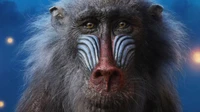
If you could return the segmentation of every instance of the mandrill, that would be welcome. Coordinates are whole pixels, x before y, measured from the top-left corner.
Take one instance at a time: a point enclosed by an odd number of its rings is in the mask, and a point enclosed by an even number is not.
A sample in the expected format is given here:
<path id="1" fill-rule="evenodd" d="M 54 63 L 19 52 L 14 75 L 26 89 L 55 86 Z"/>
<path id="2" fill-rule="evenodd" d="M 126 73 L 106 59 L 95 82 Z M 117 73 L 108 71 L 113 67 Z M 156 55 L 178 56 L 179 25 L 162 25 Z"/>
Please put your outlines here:
<path id="1" fill-rule="evenodd" d="M 176 21 L 171 19 L 167 13 L 163 11 L 163 7 L 147 0 L 61 0 L 53 4 L 50 13 L 41 15 L 33 24 L 32 28 L 35 32 L 30 39 L 26 41 L 24 45 L 29 54 L 26 60 L 27 70 L 25 73 L 27 80 L 26 88 L 16 109 L 17 112 L 182 112 L 175 85 L 175 75 L 173 71 L 179 70 L 185 59 L 186 44 L 184 44 L 187 37 L 182 24 Z"/>

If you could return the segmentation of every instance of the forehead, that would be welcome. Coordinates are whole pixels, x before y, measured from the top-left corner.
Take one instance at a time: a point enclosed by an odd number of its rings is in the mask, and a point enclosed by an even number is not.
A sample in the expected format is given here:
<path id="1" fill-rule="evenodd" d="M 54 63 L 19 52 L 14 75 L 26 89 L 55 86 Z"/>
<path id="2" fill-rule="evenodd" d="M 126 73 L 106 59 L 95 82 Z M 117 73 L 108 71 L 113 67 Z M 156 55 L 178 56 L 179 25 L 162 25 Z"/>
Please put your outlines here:
<path id="1" fill-rule="evenodd" d="M 132 15 L 138 11 L 135 10 L 137 6 L 137 1 L 135 0 L 77 0 L 71 3 L 73 4 L 70 4 L 70 8 L 69 11 L 70 11 L 72 15 L 70 16 L 74 16 L 76 18 L 87 16 L 102 16 L 106 17 L 117 16 L 125 16 Z"/>
<path id="2" fill-rule="evenodd" d="M 131 4 L 134 4 L 140 1 L 136 0 L 76 0 L 72 3 L 76 3 L 80 5 L 87 5 L 99 7 L 99 8 L 109 6 L 114 6 L 112 5 L 117 6 L 123 6 Z M 144 0 L 139 0 L 142 1 Z"/>

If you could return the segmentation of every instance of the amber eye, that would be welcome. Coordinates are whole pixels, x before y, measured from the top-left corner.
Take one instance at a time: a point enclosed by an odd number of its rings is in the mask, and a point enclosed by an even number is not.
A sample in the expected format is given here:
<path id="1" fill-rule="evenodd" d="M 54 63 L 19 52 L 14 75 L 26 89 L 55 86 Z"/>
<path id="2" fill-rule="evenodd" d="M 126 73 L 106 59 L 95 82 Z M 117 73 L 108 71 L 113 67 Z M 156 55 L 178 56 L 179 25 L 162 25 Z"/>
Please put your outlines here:
<path id="1" fill-rule="evenodd" d="M 93 24 L 95 23 L 88 22 L 87 24 L 86 22 L 85 28 L 89 29 L 93 29 L 95 25 Z"/>
<path id="2" fill-rule="evenodd" d="M 122 21 L 122 22 L 119 23 L 118 26 L 120 29 L 126 28 L 127 27 L 127 23 Z"/>

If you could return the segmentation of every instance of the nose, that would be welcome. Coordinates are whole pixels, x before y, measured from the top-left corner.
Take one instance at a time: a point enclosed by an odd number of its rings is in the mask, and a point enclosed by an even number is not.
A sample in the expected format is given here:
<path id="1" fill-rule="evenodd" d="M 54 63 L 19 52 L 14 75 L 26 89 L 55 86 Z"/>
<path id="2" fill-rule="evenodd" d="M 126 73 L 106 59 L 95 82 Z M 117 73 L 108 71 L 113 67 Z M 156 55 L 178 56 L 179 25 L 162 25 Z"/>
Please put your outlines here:
<path id="1" fill-rule="evenodd" d="M 116 91 L 120 89 L 123 86 L 123 82 L 124 80 L 122 71 L 114 65 L 110 63 L 107 61 L 106 60 L 108 59 L 101 59 L 100 63 L 97 66 L 94 70 L 91 76 L 91 80 L 92 86 L 96 89 L 94 90 L 101 91 L 105 91 L 107 92 L 112 91 Z"/>
<path id="2" fill-rule="evenodd" d="M 97 85 L 98 85 L 98 80 L 104 78 L 107 83 L 112 82 L 110 83 L 114 82 L 118 82 L 120 78 L 120 73 L 117 69 L 113 67 L 108 67 L 110 68 L 97 68 L 95 72 L 94 73 L 93 80 L 97 80 L 93 82 Z"/>
<path id="3" fill-rule="evenodd" d="M 122 73 L 121 69 L 117 68 L 113 61 L 108 57 L 101 57 L 100 60 L 99 64 L 96 67 L 93 71 L 91 76 L 90 79 L 92 87 L 96 89 L 95 90 L 99 92 L 101 91 L 105 91 L 107 92 L 111 91 L 115 92 L 113 91 L 118 91 L 123 85 L 124 78 L 123 71 Z"/>
<path id="4" fill-rule="evenodd" d="M 94 88 L 95 87 L 97 91 L 101 91 L 101 90 L 109 92 L 107 91 L 117 91 L 122 86 L 123 82 L 122 83 L 123 79 L 123 76 L 121 71 L 117 68 L 111 65 L 102 64 L 96 68 L 93 72 L 91 77 L 91 81 Z"/>
<path id="5" fill-rule="evenodd" d="M 100 57 L 99 62 L 93 70 L 93 71 L 90 77 L 91 86 L 98 92 L 105 92 L 116 91 L 120 89 L 123 86 L 124 76 L 121 70 L 122 69 L 117 68 L 116 65 L 115 59 L 114 59 L 112 51 L 113 51 L 112 42 L 110 37 L 108 36 L 104 36 L 104 38 L 100 39 Z"/>

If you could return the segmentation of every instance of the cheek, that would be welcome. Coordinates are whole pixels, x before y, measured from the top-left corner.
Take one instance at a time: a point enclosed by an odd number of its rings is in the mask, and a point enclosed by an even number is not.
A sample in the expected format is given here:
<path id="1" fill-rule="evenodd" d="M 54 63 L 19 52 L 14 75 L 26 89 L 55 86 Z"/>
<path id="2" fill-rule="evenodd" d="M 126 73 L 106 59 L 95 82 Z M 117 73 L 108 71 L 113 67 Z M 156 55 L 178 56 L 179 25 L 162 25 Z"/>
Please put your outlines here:
<path id="1" fill-rule="evenodd" d="M 135 54 L 135 42 L 133 38 L 134 37 L 129 36 L 125 36 L 121 35 L 123 36 L 116 36 L 115 40 L 114 38 L 113 47 L 113 52 L 114 58 L 117 64 L 117 66 L 123 69 L 126 69 L 128 65 L 132 60 Z"/>
<path id="2" fill-rule="evenodd" d="M 111 63 L 114 63 L 118 68 L 122 69 L 126 69 L 130 62 L 133 61 L 133 58 L 135 54 L 135 48 L 136 44 L 134 38 L 130 36 L 122 35 L 116 36 L 112 41 L 112 47 L 108 47 L 108 49 L 105 44 L 107 43 L 103 42 L 101 43 L 105 43 L 101 45 L 100 44 L 99 40 L 96 36 L 92 35 L 84 35 L 78 38 L 78 56 L 80 60 L 89 71 L 92 72 L 92 71 L 96 66 L 99 62 L 100 58 L 100 56 L 105 57 L 110 57 L 108 61 L 115 61 Z M 109 51 L 110 53 L 103 54 L 106 53 L 103 51 Z M 108 56 L 103 56 L 106 55 Z M 109 50 L 110 49 L 112 50 Z"/>
<path id="3" fill-rule="evenodd" d="M 90 70 L 88 71 L 92 71 L 99 62 L 100 52 L 100 50 L 99 41 L 97 37 L 92 35 L 85 35 L 81 36 L 78 40 L 78 55 L 83 64 Z"/>

